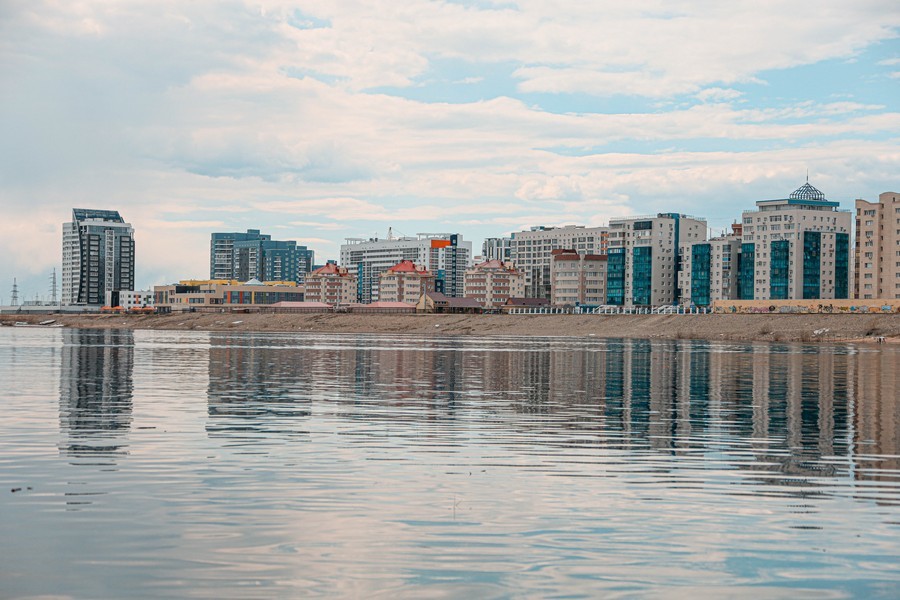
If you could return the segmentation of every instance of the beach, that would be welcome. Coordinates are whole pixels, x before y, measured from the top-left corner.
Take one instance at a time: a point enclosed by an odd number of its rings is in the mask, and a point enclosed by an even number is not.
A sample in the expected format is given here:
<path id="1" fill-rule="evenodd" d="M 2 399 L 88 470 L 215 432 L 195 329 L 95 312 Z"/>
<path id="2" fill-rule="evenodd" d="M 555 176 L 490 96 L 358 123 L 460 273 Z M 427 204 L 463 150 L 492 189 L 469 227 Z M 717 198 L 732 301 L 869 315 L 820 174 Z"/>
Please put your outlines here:
<path id="1" fill-rule="evenodd" d="M 11 326 L 17 323 L 35 325 L 52 321 L 49 325 L 79 328 L 180 330 L 264 332 L 370 333 L 433 336 L 482 335 L 525 336 L 603 337 L 730 340 L 736 341 L 871 342 L 900 343 L 900 314 L 719 314 L 697 315 L 473 315 L 451 314 L 354 314 L 340 313 L 288 314 L 250 313 L 176 313 L 164 315 L 0 315 L 0 325 Z"/>

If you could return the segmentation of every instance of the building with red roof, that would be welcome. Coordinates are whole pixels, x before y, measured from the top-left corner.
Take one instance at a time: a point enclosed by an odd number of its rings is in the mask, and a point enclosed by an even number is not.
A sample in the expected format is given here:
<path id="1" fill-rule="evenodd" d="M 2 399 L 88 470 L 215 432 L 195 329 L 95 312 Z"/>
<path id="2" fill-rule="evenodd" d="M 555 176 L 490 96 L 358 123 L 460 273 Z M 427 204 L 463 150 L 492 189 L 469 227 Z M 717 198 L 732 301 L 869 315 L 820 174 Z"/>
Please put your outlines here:
<path id="1" fill-rule="evenodd" d="M 606 290 L 607 254 L 580 254 L 574 249 L 558 249 L 552 251 L 551 260 L 551 301 L 554 306 L 602 305 L 606 303 Z"/>
<path id="2" fill-rule="evenodd" d="M 386 302 L 416 303 L 423 294 L 435 291 L 435 276 L 423 266 L 417 265 L 412 260 L 403 260 L 381 274 L 379 278 L 378 295 L 378 301 Z"/>
<path id="3" fill-rule="evenodd" d="M 465 273 L 465 297 L 474 299 L 486 309 L 490 310 L 499 309 L 510 297 L 520 297 L 525 295 L 525 275 L 509 263 L 505 263 L 499 260 L 490 260 L 474 266 Z"/>
<path id="4" fill-rule="evenodd" d="M 305 285 L 305 300 L 312 302 L 322 302 L 333 306 L 341 304 L 347 304 L 355 301 L 357 294 L 357 279 L 355 274 L 351 273 L 345 268 L 333 263 L 329 263 L 307 275 Z"/>

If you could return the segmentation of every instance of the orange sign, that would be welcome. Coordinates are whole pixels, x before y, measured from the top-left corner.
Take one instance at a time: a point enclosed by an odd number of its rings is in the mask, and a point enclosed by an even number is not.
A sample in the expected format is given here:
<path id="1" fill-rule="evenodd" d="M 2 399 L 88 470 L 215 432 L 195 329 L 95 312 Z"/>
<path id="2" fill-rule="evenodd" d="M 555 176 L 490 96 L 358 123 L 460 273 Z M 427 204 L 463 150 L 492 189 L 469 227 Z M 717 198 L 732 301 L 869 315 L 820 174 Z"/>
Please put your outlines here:
<path id="1" fill-rule="evenodd" d="M 449 247 L 451 244 L 450 240 L 442 240 L 432 239 L 431 242 L 431 248 L 442 248 Z"/>

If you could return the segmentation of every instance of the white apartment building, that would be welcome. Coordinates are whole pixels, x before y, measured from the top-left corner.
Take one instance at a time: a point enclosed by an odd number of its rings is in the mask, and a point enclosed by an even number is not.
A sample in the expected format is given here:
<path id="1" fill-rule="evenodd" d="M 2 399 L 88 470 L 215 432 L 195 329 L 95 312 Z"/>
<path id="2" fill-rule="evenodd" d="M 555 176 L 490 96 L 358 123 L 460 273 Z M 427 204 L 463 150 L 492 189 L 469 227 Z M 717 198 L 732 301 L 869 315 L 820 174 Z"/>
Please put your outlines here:
<path id="1" fill-rule="evenodd" d="M 743 212 L 740 281 L 740 299 L 845 299 L 850 297 L 850 250 L 851 212 L 838 210 L 839 203 L 826 200 L 825 195 L 807 182 L 784 199 L 756 201 L 757 210 Z"/>
<path id="2" fill-rule="evenodd" d="M 679 275 L 679 287 L 681 291 L 681 303 L 686 306 L 710 306 L 714 300 L 738 299 L 739 259 L 742 241 L 741 224 L 733 224 L 731 234 L 715 237 L 708 240 L 683 245 L 681 253 L 682 259 Z"/>
<path id="3" fill-rule="evenodd" d="M 606 297 L 607 255 L 599 255 L 593 254 L 581 255 L 572 250 L 554 250 L 551 262 L 551 271 L 552 291 L 551 304 L 559 306 L 592 305 L 602 305 L 606 303 Z"/>
<path id="4" fill-rule="evenodd" d="M 661 213 L 655 216 L 622 218 L 611 220 L 609 230 L 609 245 L 607 269 L 606 304 L 627 306 L 658 306 L 679 303 L 681 294 L 678 278 L 681 262 L 680 250 L 687 244 L 707 240 L 707 225 L 704 219 L 673 213 Z"/>
<path id="5" fill-rule="evenodd" d="M 511 247 L 512 237 L 494 237 L 485 239 L 482 245 L 482 261 L 499 260 L 503 262 L 511 262 Z"/>
<path id="6" fill-rule="evenodd" d="M 340 263 L 357 276 L 357 302 L 370 303 L 379 300 L 379 278 L 382 273 L 405 259 L 422 266 L 434 275 L 436 290 L 452 297 L 463 297 L 465 272 L 472 262 L 472 242 L 464 241 L 459 234 L 442 234 L 420 233 L 415 237 L 407 236 L 396 238 L 390 235 L 385 239 L 372 239 L 348 238 L 340 250 Z"/>
<path id="7" fill-rule="evenodd" d="M 512 234 L 510 245 L 510 259 L 516 267 L 524 273 L 526 278 L 526 287 L 525 296 L 531 298 L 545 298 L 550 299 L 552 295 L 551 270 L 552 250 L 573 249 L 580 255 L 593 254 L 606 254 L 607 250 L 609 227 L 588 227 L 577 225 L 568 225 L 561 227 L 536 226 L 527 231 L 516 232 Z"/>
<path id="8" fill-rule="evenodd" d="M 873 203 L 860 199 L 856 199 L 855 290 L 855 297 L 861 299 L 900 299 L 900 192 L 886 192 L 879 195 L 879 202 Z"/>
<path id="9" fill-rule="evenodd" d="M 108 291 L 131 290 L 135 284 L 135 260 L 134 231 L 131 225 L 125 222 L 117 211 L 75 208 L 71 222 L 63 223 L 62 250 L 62 305 L 103 305 Z"/>

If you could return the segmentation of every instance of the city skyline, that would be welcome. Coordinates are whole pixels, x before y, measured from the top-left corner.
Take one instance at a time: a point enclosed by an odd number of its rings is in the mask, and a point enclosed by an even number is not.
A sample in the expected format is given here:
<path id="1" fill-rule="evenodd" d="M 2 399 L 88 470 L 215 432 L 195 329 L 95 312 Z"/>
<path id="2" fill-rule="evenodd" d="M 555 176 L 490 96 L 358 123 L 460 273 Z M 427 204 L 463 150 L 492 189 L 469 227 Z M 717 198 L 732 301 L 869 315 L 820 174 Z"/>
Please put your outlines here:
<path id="1" fill-rule="evenodd" d="M 459 232 L 479 251 L 482 240 L 539 225 L 605 225 L 614 217 L 675 211 L 706 217 L 712 230 L 721 231 L 759 200 L 784 197 L 806 178 L 849 211 L 857 197 L 872 201 L 897 186 L 900 127 L 900 11 L 891 2 L 805 3 L 769 7 L 698 2 L 676 10 L 659 2 L 632 7 L 600 3 L 573 3 L 565 13 L 547 2 L 481 2 L 465 3 L 242 3 L 20 4 L 2 10 L 2 121 L 0 197 L 6 218 L 0 226 L 0 292 L 8 297 L 15 276 L 23 300 L 49 293 L 51 269 L 61 267 L 60 228 L 74 206 L 119 210 L 134 227 L 138 256 L 135 288 L 207 274 L 209 233 L 257 228 L 313 248 L 321 259 L 337 258 L 343 238 L 440 231 Z"/>

